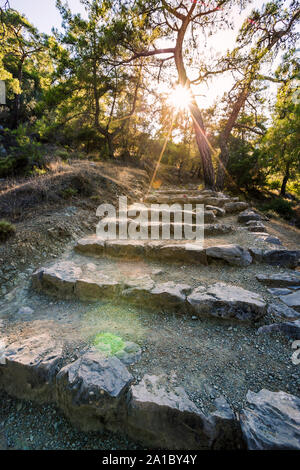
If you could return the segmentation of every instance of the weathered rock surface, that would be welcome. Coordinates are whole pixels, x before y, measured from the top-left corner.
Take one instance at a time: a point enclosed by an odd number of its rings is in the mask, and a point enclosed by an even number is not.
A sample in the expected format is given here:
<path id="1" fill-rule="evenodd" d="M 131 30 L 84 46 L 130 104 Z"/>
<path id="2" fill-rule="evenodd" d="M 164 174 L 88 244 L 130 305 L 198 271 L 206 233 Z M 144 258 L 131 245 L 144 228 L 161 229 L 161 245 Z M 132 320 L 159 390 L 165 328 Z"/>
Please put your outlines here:
<path id="1" fill-rule="evenodd" d="M 300 290 L 296 290 L 298 291 L 289 294 L 280 296 L 280 299 L 288 306 L 295 309 L 295 310 L 300 311 Z"/>
<path id="2" fill-rule="evenodd" d="M 214 429 L 212 424 L 208 418 L 197 409 L 195 405 L 191 402 L 182 388 L 169 388 L 165 383 L 163 377 L 152 376 L 146 375 L 139 384 L 131 387 L 129 396 L 128 413 L 128 432 L 129 436 L 139 440 L 150 447 L 168 449 L 210 449 L 213 440 Z"/>
<path id="3" fill-rule="evenodd" d="M 251 264 L 252 258 L 248 250 L 243 248 L 238 245 L 219 245 L 221 246 L 211 247 L 206 249 L 206 254 L 208 258 L 211 258 L 223 260 L 232 265 L 239 266 L 247 266 Z"/>
<path id="4" fill-rule="evenodd" d="M 258 263 L 264 263 L 277 266 L 281 266 L 287 268 L 291 268 L 291 269 L 295 268 L 299 265 L 300 251 L 294 250 L 289 250 L 281 249 L 283 250 L 276 249 L 272 250 L 250 249 L 250 252 L 252 256 L 254 261 Z"/>
<path id="5" fill-rule="evenodd" d="M 264 232 L 262 231 L 266 232 L 266 228 L 264 224 L 260 223 L 256 222 L 258 223 L 248 226 L 248 231 L 253 232 Z"/>
<path id="6" fill-rule="evenodd" d="M 268 325 L 263 326 L 258 329 L 258 334 L 264 334 L 281 333 L 288 337 L 290 339 L 295 340 L 300 339 L 300 320 L 294 320 L 296 321 L 285 322 Z"/>
<path id="7" fill-rule="evenodd" d="M 221 396 L 215 400 L 214 404 L 217 410 L 210 415 L 210 419 L 213 424 L 215 437 L 212 446 L 212 450 L 231 450 L 240 449 L 244 448 L 244 444 L 240 424 L 238 420 L 237 420 L 233 411 L 227 402 L 224 397 Z"/>
<path id="8" fill-rule="evenodd" d="M 273 315 L 281 319 L 289 320 L 293 320 L 300 319 L 300 313 L 299 313 L 295 310 L 282 303 L 275 303 L 275 302 L 268 305 L 268 313 Z"/>
<path id="9" fill-rule="evenodd" d="M 75 284 L 77 279 L 81 277 L 82 272 L 81 268 L 73 263 L 69 262 L 60 262 L 48 268 L 42 268 L 38 270 L 33 274 L 32 279 L 33 287 L 37 290 L 45 290 L 49 293 L 51 293 L 58 296 L 63 295 L 64 298 L 72 298 L 74 295 Z"/>
<path id="10" fill-rule="evenodd" d="M 194 290 L 191 295 L 187 299 L 192 308 L 198 315 L 211 316 L 228 319 L 232 318 L 243 321 L 255 321 L 264 316 L 266 312 L 266 303 L 263 301 L 262 297 L 257 294 L 238 287 L 229 285 L 222 283 L 218 283 L 206 289 L 202 287 Z"/>
<path id="11" fill-rule="evenodd" d="M 247 395 L 247 399 L 251 407 L 243 410 L 240 416 L 242 431 L 249 450 L 300 450 L 300 399 L 294 396 L 281 391 L 279 392 L 272 392 L 264 389 L 257 393 L 249 391 Z"/>
<path id="12" fill-rule="evenodd" d="M 23 340 L 21 340 L 7 346 L 3 354 L 0 369 L 0 387 L 6 391 L 10 395 L 23 399 L 27 399 L 42 402 L 49 402 L 54 401 L 54 393 L 55 377 L 62 365 L 63 359 L 63 349 L 61 345 L 51 337 L 50 333 L 45 333 Z"/>
<path id="13" fill-rule="evenodd" d="M 212 414 L 206 417 L 189 399 L 183 388 L 172 386 L 164 376 L 154 376 L 146 375 L 139 384 L 131 387 L 128 397 L 128 435 L 139 440 L 150 447 L 168 449 L 191 449 L 212 449 L 216 450 L 223 449 L 237 449 L 243 446 L 241 430 L 233 412 L 223 397 L 215 401 L 216 411 Z"/>
<path id="14" fill-rule="evenodd" d="M 124 365 L 119 359 L 115 357 L 103 358 L 100 353 L 92 351 L 86 353 L 76 361 L 68 365 L 61 370 L 57 376 L 57 401 L 58 405 L 73 424 L 84 431 L 91 431 L 107 429 L 113 431 L 120 431 L 125 426 L 126 418 L 126 396 L 130 385 L 133 378 Z"/>
<path id="15" fill-rule="evenodd" d="M 122 294 L 126 299 L 135 304 L 142 305 L 146 305 L 151 308 L 174 309 L 183 311 L 187 295 L 192 289 L 190 286 L 186 285 L 175 284 L 174 282 L 168 282 L 166 283 L 156 284 L 152 286 L 138 286 L 134 285 L 125 289 Z"/>
<path id="16" fill-rule="evenodd" d="M 267 286 L 274 287 L 280 287 L 278 288 L 293 286 L 299 286 L 300 288 L 300 273 L 294 272 L 286 272 L 288 273 L 270 274 L 260 274 L 256 276 L 257 279 L 265 285 Z"/>
<path id="17" fill-rule="evenodd" d="M 206 205 L 206 210 L 214 212 L 216 216 L 222 217 L 226 215 L 226 210 L 220 207 L 210 205 Z"/>
<path id="18" fill-rule="evenodd" d="M 249 207 L 248 203 L 242 202 L 227 202 L 224 206 L 226 213 L 230 214 L 237 213 L 243 211 Z"/>
<path id="19" fill-rule="evenodd" d="M 241 223 L 245 223 L 251 221 L 261 221 L 261 216 L 253 211 L 251 210 L 246 210 L 239 214 L 238 218 L 238 222 Z"/>
<path id="20" fill-rule="evenodd" d="M 274 245 L 282 245 L 282 244 L 281 240 L 277 237 L 270 235 L 263 237 L 263 241 Z"/>

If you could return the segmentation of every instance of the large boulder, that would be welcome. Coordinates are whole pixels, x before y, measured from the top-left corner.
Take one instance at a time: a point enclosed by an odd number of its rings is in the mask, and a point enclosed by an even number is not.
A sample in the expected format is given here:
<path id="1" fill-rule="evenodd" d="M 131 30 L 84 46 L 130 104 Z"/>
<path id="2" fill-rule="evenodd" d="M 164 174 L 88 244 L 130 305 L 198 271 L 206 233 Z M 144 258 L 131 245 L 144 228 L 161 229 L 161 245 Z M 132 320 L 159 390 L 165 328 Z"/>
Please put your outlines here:
<path id="1" fill-rule="evenodd" d="M 247 394 L 247 400 L 251 408 L 243 409 L 240 415 L 240 419 L 242 431 L 249 450 L 300 450 L 300 399 L 294 396 L 281 391 L 279 392 L 272 392 L 264 389 L 257 393 L 250 391 Z"/>
<path id="2" fill-rule="evenodd" d="M 251 248 L 250 251 L 253 258 L 254 262 L 260 263 L 264 263 L 277 266 L 282 266 L 282 267 L 294 269 L 299 265 L 300 251 L 294 250 L 278 249 L 270 250 L 266 250 Z"/>
<path id="3" fill-rule="evenodd" d="M 32 400 L 42 402 L 50 402 L 54 401 L 55 395 L 55 378 L 63 363 L 63 349 L 62 345 L 52 338 L 49 333 L 45 333 L 23 340 L 22 339 L 6 346 L 5 350 L 2 352 L 0 366 L 0 388 L 4 389 L 7 393 L 18 398 Z"/>
<path id="4" fill-rule="evenodd" d="M 249 207 L 248 203 L 244 202 L 227 202 L 224 206 L 226 213 L 231 214 L 237 213 L 243 211 Z"/>
<path id="5" fill-rule="evenodd" d="M 223 283 L 218 283 L 208 288 L 202 287 L 197 288 L 188 296 L 187 300 L 193 312 L 194 312 L 201 316 L 212 316 L 227 319 L 235 319 L 243 321 L 256 321 L 266 314 L 266 304 L 260 295 L 257 294 L 239 287 L 233 286 Z"/>
<path id="6" fill-rule="evenodd" d="M 248 250 L 243 248 L 238 245 L 220 245 L 218 246 L 210 247 L 206 249 L 206 254 L 208 258 L 222 260 L 227 262 L 228 264 L 238 266 L 249 266 L 252 262 L 252 258 Z"/>
<path id="7" fill-rule="evenodd" d="M 261 221 L 261 216 L 253 211 L 251 210 L 246 210 L 239 214 L 238 218 L 238 222 L 241 223 L 246 223 L 250 221 Z"/>
<path id="8" fill-rule="evenodd" d="M 118 358 L 114 357 L 104 358 L 99 352 L 91 351 L 85 354 L 74 362 L 64 367 L 57 376 L 57 404 L 74 425 L 84 431 L 103 431 L 104 429 L 114 431 L 119 431 L 124 428 L 126 420 L 126 398 L 128 390 L 133 378 L 125 366 Z"/>
<path id="9" fill-rule="evenodd" d="M 129 396 L 128 411 L 128 435 L 132 438 L 139 441 L 148 446 L 154 448 L 189 450 L 198 449 L 209 449 L 213 441 L 214 427 L 208 418 L 198 410 L 196 406 L 189 399 L 184 390 L 180 387 L 172 387 L 166 383 L 164 377 L 150 376 L 147 374 L 139 384 L 131 387 Z"/>
<path id="10" fill-rule="evenodd" d="M 230 407 L 223 397 L 215 401 L 216 412 L 207 416 L 202 413 L 188 397 L 183 388 L 174 386 L 163 376 L 154 376 L 146 375 L 139 384 L 131 387 L 128 397 L 128 433 L 130 437 L 150 447 L 173 450 L 215 449 L 237 449 L 243 446 L 242 436 L 239 423 Z"/>

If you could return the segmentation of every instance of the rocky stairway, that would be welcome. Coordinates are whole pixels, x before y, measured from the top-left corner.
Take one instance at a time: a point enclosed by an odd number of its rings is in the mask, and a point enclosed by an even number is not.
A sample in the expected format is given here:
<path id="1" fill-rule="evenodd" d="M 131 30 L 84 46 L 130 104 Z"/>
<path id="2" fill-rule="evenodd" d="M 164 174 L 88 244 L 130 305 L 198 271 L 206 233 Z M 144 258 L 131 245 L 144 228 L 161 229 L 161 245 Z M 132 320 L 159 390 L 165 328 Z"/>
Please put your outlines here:
<path id="1" fill-rule="evenodd" d="M 280 331 L 290 339 L 300 338 L 300 315 L 299 310 L 300 274 L 289 270 L 299 266 L 299 251 L 282 248 L 267 248 L 267 243 L 278 245 L 274 240 L 267 242 L 269 236 L 259 214 L 249 209 L 247 204 L 213 191 L 165 189 L 147 196 L 145 204 L 205 204 L 204 223 L 205 243 L 176 240 L 103 240 L 94 236 L 79 240 L 69 260 L 63 259 L 49 266 L 39 268 L 32 276 L 32 286 L 36 292 L 56 298 L 84 303 L 102 301 L 133 306 L 167 315 L 175 315 L 220 322 L 225 333 L 233 328 L 228 323 L 255 326 L 259 323 L 258 337 L 264 337 Z M 141 359 L 143 351 L 138 345 L 127 341 L 117 353 L 107 355 L 93 346 L 82 349 L 71 362 L 65 352 L 66 346 L 63 339 L 56 339 L 50 330 L 24 339 L 0 340 L 0 387 L 12 396 L 41 403 L 55 403 L 77 428 L 86 431 L 111 431 L 124 434 L 148 447 L 168 449 L 300 449 L 300 398 L 284 392 L 272 392 L 264 389 L 257 393 L 248 391 L 245 405 L 237 414 L 222 395 L 214 401 L 214 410 L 204 413 L 194 403 L 183 388 L 173 384 L 171 379 L 163 375 L 145 375 L 137 381 L 129 368 Z M 267 302 L 263 296 L 234 284 L 219 281 L 203 284 L 199 277 L 190 283 L 173 281 L 161 282 L 148 273 L 146 262 L 142 267 L 144 274 L 138 274 L 134 267 L 138 260 L 160 261 L 172 275 L 171 263 L 186 268 L 191 265 L 200 273 L 209 270 L 234 267 L 240 274 L 253 265 L 285 268 L 287 272 L 276 274 L 257 274 L 257 281 L 269 289 L 269 294 L 278 298 L 281 302 Z M 235 236 L 242 236 L 246 233 L 262 238 L 262 248 L 243 246 L 229 241 Z M 261 325 L 265 318 L 271 315 L 281 320 L 271 325 Z M 131 274 L 121 267 L 129 262 Z M 174 218 L 170 227 L 173 235 L 176 223 Z M 162 218 L 158 223 L 161 231 L 164 223 Z M 221 216 L 223 224 L 214 223 Z M 120 260 L 119 265 L 109 260 Z M 233 337 L 231 347 L 236 343 Z"/>

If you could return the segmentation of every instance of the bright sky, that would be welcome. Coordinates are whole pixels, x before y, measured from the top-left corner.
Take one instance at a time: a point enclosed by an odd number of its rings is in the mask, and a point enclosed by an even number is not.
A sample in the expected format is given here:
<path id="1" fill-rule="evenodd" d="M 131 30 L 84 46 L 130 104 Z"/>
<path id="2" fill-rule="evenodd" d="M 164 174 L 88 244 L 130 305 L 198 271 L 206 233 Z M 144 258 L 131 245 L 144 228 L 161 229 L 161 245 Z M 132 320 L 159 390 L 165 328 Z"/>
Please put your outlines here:
<path id="1" fill-rule="evenodd" d="M 41 31 L 50 34 L 53 27 L 57 28 L 61 28 L 61 18 L 59 13 L 55 6 L 56 0 L 10 0 L 11 7 L 21 12 Z M 232 15 L 231 20 L 233 20 L 235 26 L 233 31 L 221 31 L 209 39 L 203 52 L 212 50 L 216 53 L 221 53 L 233 47 L 236 35 L 244 20 L 253 8 L 257 7 L 261 8 L 264 2 L 261 0 L 254 0 L 251 5 L 241 12 L 238 7 L 232 9 Z M 224 76 L 214 79 L 213 84 L 209 86 L 209 91 L 206 86 L 201 86 L 196 92 L 203 96 L 197 99 L 202 108 L 209 107 L 218 96 L 222 96 L 225 91 L 229 91 L 231 87 L 231 78 Z M 84 7 L 79 0 L 68 0 L 68 4 L 73 12 L 85 15 Z"/>

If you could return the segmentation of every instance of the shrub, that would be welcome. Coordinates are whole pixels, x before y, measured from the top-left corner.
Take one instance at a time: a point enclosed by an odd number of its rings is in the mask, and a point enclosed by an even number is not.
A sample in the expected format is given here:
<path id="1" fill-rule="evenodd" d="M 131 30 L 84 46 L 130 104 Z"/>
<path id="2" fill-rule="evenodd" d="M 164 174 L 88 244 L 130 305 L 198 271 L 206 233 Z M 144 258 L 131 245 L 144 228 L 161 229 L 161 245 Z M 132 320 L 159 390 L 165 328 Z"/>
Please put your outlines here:
<path id="1" fill-rule="evenodd" d="M 5 241 L 15 233 L 16 229 L 14 225 L 9 222 L 5 220 L 1 220 L 0 223 L 0 242 L 4 242 Z"/>
<path id="2" fill-rule="evenodd" d="M 61 194 L 64 199 L 70 199 L 75 196 L 76 196 L 78 191 L 75 189 L 71 187 L 70 187 L 61 191 Z"/>
<path id="3" fill-rule="evenodd" d="M 275 198 L 268 202 L 263 205 L 262 210 L 265 211 L 273 211 L 279 215 L 287 219 L 288 219 L 292 218 L 294 214 L 291 202 L 281 198 Z"/>
<path id="4" fill-rule="evenodd" d="M 275 180 L 271 181 L 268 185 L 271 190 L 279 190 L 281 186 L 281 184 L 279 180 Z"/>
<path id="5" fill-rule="evenodd" d="M 28 175 L 32 171 L 34 167 L 41 168 L 43 167 L 43 158 L 41 152 L 41 144 L 33 140 L 28 136 L 26 134 L 26 130 L 24 126 L 19 126 L 18 130 L 12 131 L 6 129 L 1 131 L 0 142 L 6 150 L 7 156 L 0 158 L 0 178 L 5 177 L 19 175 Z"/>

